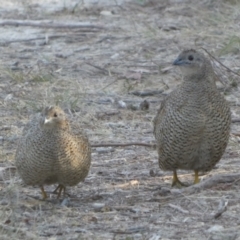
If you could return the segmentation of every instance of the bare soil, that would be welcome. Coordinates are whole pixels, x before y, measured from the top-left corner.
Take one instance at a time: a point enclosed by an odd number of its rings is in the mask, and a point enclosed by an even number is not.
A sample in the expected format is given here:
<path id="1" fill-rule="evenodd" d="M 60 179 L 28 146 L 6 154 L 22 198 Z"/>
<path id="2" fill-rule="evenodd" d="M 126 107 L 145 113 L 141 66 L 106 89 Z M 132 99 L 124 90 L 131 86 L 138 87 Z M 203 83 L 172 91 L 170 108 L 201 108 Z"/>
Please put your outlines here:
<path id="1" fill-rule="evenodd" d="M 14 168 L 14 155 L 20 134 L 29 117 L 48 105 L 58 104 L 65 110 L 69 117 L 83 127 L 92 144 L 138 142 L 154 144 L 152 121 L 162 99 L 182 80 L 178 70 L 170 64 L 184 48 L 206 49 L 219 61 L 235 72 L 239 72 L 240 33 L 239 29 L 240 15 L 240 2 L 236 0 L 229 1 L 157 0 L 101 1 L 94 0 L 70 1 L 2 0 L 1 4 L 0 37 L 0 187 L 0 239 L 72 239 L 149 239 L 153 240 L 166 239 L 198 239 L 225 240 L 240 239 L 240 187 L 239 138 L 232 133 L 240 133 L 239 84 L 239 76 L 230 72 L 216 61 L 212 61 L 223 83 L 218 82 L 219 89 L 230 103 L 233 117 L 232 132 L 228 147 L 222 159 L 210 173 L 203 173 L 201 177 L 202 183 L 198 188 L 175 189 L 171 187 L 172 173 L 159 170 L 157 151 L 153 147 L 135 146 L 105 147 L 92 147 L 92 169 L 84 183 L 68 189 L 69 197 L 58 199 L 51 193 L 56 186 L 45 186 L 50 198 L 42 202 L 40 188 L 23 185 Z M 178 170 L 181 180 L 191 185 L 193 181 L 193 172 Z M 223 175 L 227 176 L 223 179 L 204 186 L 205 182 Z M 140 104 L 145 100 L 150 104 L 149 109 L 140 108 Z M 13 25 L 8 22 L 2 23 L 9 19 L 23 22 Z M 85 27 L 73 27 L 72 24 L 85 22 Z M 69 24 L 68 27 L 56 27 L 53 23 Z M 52 20 L 47 27 L 40 26 L 45 20 Z M 148 96 L 137 96 L 131 93 L 144 92 Z M 38 21 L 39 26 L 33 26 L 31 21 Z"/>

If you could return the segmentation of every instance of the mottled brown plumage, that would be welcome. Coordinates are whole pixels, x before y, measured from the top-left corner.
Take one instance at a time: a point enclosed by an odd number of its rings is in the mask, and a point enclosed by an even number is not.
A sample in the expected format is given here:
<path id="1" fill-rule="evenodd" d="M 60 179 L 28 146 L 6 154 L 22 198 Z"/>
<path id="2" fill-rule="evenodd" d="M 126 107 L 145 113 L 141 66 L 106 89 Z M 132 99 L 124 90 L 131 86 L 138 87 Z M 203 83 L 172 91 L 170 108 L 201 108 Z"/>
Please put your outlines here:
<path id="1" fill-rule="evenodd" d="M 33 119 L 26 124 L 19 142 L 15 157 L 16 167 L 24 183 L 28 185 L 38 185 L 42 191 L 43 198 L 47 197 L 46 193 L 43 188 L 45 184 L 52 184 L 57 183 L 59 184 L 55 191 L 56 193 L 59 189 L 58 196 L 59 198 L 63 189 L 65 193 L 65 187 L 77 185 L 81 181 L 83 181 L 88 174 L 91 162 L 91 148 L 87 138 L 83 133 L 77 136 L 72 133 L 70 126 L 65 114 L 62 109 L 56 106 L 51 106 L 45 108 L 41 114 L 37 114 Z"/>
<path id="2" fill-rule="evenodd" d="M 157 143 L 157 147 L 159 158 L 159 166 L 164 170 L 173 171 L 173 185 L 178 184 L 182 184 L 178 179 L 176 169 L 194 170 L 195 174 L 195 183 L 199 182 L 198 175 L 198 171 L 210 171 L 221 158 L 226 148 L 228 142 L 230 130 L 231 116 L 229 105 L 217 89 L 216 84 L 217 77 L 214 72 L 210 62 L 204 55 L 194 50 L 184 50 L 172 64 L 179 66 L 182 71 L 183 81 L 176 89 L 169 94 L 161 104 L 160 108 L 154 120 L 154 133 Z"/>

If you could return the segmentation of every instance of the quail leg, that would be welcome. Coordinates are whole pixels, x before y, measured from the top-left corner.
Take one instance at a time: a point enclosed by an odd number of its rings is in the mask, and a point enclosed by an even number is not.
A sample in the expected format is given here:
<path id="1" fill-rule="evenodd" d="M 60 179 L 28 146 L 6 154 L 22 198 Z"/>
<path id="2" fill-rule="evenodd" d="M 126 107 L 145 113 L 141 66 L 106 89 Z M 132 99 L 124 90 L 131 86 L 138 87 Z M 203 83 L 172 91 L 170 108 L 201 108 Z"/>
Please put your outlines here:
<path id="1" fill-rule="evenodd" d="M 180 188 L 184 186 L 187 186 L 179 180 L 177 174 L 176 170 L 173 171 L 173 176 L 172 187 L 175 186 L 179 187 Z"/>
<path id="2" fill-rule="evenodd" d="M 195 176 L 194 180 L 194 184 L 196 184 L 200 182 L 198 175 L 198 170 L 194 170 Z"/>
<path id="3" fill-rule="evenodd" d="M 63 189 L 63 195 L 65 195 L 65 193 L 66 187 L 61 184 L 59 184 L 55 190 L 54 189 L 53 193 L 58 193 L 57 198 L 61 198 L 60 197 Z"/>
<path id="4" fill-rule="evenodd" d="M 47 195 L 45 191 L 43 186 L 40 186 L 41 191 L 43 199 L 44 201 L 47 197 Z"/>

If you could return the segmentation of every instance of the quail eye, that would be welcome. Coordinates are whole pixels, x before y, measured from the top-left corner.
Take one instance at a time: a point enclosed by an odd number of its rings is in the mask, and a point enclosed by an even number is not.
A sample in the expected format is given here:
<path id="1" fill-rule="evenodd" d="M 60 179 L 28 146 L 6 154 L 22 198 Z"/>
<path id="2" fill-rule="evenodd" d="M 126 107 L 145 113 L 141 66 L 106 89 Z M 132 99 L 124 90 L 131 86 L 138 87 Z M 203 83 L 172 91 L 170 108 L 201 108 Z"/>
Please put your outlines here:
<path id="1" fill-rule="evenodd" d="M 54 117 L 57 117 L 58 116 L 57 113 L 54 113 Z"/>
<path id="2" fill-rule="evenodd" d="M 191 55 L 189 55 L 188 58 L 189 61 L 191 61 L 195 58 Z"/>

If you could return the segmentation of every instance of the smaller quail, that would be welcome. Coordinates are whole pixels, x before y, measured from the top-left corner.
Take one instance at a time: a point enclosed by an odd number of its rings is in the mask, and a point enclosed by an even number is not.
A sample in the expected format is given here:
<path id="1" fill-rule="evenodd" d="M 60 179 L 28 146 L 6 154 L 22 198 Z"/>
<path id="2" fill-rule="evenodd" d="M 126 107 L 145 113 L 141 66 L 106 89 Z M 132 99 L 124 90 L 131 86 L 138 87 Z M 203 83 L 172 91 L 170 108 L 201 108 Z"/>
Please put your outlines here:
<path id="1" fill-rule="evenodd" d="M 159 158 L 159 166 L 164 170 L 173 171 L 173 180 L 172 185 L 183 185 L 179 180 L 177 174 L 177 169 L 193 170 L 195 174 L 194 184 L 199 182 L 198 171 L 211 171 L 221 158 L 226 148 L 230 133 L 231 116 L 229 104 L 219 92 L 215 83 L 218 78 L 214 72 L 210 61 L 201 53 L 195 50 L 191 49 L 182 52 L 174 62 L 173 64 L 177 66 L 182 70 L 183 82 L 164 99 L 154 120 L 154 134 L 156 139 Z"/>
<path id="2" fill-rule="evenodd" d="M 54 192 L 58 194 L 58 198 L 61 196 L 62 190 L 65 195 L 66 186 L 73 186 L 84 180 L 88 174 L 91 163 L 91 148 L 87 137 L 82 133 L 77 135 L 73 134 L 68 120 L 65 114 L 61 108 L 57 106 L 49 106 L 44 109 L 41 114 L 35 115 L 32 120 L 28 122 L 23 130 L 22 136 L 19 141 L 15 157 L 15 163 L 20 176 L 26 185 L 38 185 L 42 192 L 43 199 L 47 199 L 47 195 L 44 189 L 44 185 L 54 184 L 57 183 L 58 185 Z"/>

